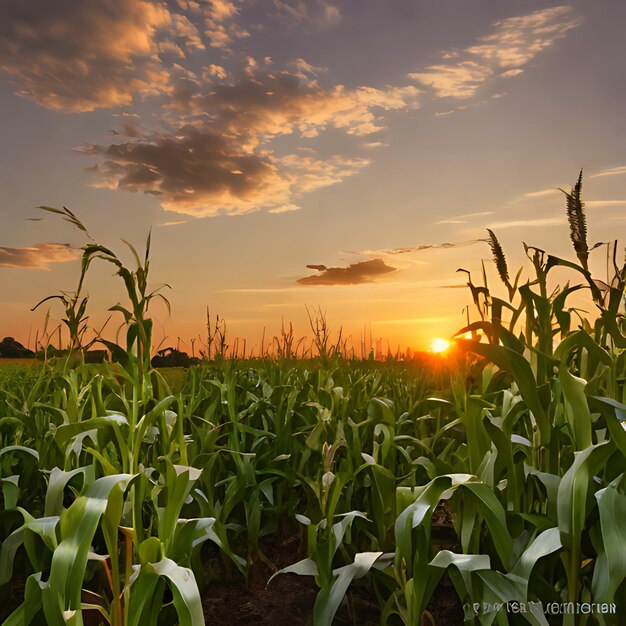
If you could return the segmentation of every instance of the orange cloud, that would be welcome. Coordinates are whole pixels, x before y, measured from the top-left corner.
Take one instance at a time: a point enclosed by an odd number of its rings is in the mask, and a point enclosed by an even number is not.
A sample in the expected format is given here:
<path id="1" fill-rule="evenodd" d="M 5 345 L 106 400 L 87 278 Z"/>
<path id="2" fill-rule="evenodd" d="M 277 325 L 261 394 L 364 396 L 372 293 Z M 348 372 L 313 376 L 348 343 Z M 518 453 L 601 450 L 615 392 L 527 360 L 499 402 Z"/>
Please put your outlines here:
<path id="1" fill-rule="evenodd" d="M 171 15 L 163 5 L 140 0 L 92 0 L 88 2 L 75 2 L 71 0 L 58 0 L 52 3 L 41 0 L 7 0 L 3 5 L 0 23 L 0 69 L 9 76 L 19 89 L 18 94 L 29 98 L 48 108 L 76 112 L 131 104 L 134 95 L 145 95 L 167 91 L 169 76 L 157 57 L 156 33 L 172 25 Z"/>
<path id="2" fill-rule="evenodd" d="M 426 71 L 410 74 L 409 77 L 422 83 L 434 89 L 438 97 L 468 98 L 474 95 L 494 71 L 491 68 L 475 61 L 467 60 L 454 65 L 435 65 L 428 67 Z"/>
<path id="3" fill-rule="evenodd" d="M 69 244 L 62 244 L 40 243 L 30 247 L 20 248 L 0 247 L 0 267 L 24 268 L 35 269 L 49 269 L 52 263 L 59 263 L 72 261 L 80 256 L 80 251 L 70 247 Z"/>
<path id="4" fill-rule="evenodd" d="M 223 22 L 235 16 L 239 11 L 239 10 L 236 4 L 230 0 L 209 0 L 208 9 L 211 18 L 217 22 Z"/>
<path id="5" fill-rule="evenodd" d="M 301 75 L 284 72 L 258 72 L 231 84 L 211 85 L 207 88 L 198 83 L 186 83 L 172 104 L 178 113 L 205 119 L 208 115 L 229 133 L 236 133 L 252 144 L 257 143 L 260 136 L 267 137 L 297 132 L 306 137 L 313 137 L 326 128 L 338 128 L 354 135 L 367 135 L 383 129 L 381 112 L 418 107 L 418 91 L 414 86 L 396 87 L 388 86 L 382 89 L 365 86 L 349 89 L 341 84 L 325 90 L 314 81 L 303 80 Z"/>
<path id="6" fill-rule="evenodd" d="M 460 51 L 444 54 L 444 59 L 454 61 L 430 66 L 419 72 L 411 73 L 409 77 L 433 89 L 437 97 L 448 97 L 460 99 L 471 98 L 497 71 L 502 78 L 509 78 L 522 74 L 524 66 L 531 62 L 538 54 L 551 47 L 569 31 L 583 22 L 571 6 L 562 5 L 533 12 L 527 15 L 509 18 L 496 22 L 493 26 L 493 32 L 480 38 L 477 44 Z"/>

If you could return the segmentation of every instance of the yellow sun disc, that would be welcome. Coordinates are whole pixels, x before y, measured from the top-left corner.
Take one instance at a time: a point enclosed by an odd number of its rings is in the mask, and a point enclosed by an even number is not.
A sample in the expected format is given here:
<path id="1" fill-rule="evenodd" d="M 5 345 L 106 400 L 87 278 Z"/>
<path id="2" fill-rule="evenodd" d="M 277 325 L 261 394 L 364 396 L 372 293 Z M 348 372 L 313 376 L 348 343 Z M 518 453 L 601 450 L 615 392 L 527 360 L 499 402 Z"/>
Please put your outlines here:
<path id="1" fill-rule="evenodd" d="M 432 352 L 438 353 L 445 352 L 450 346 L 450 342 L 442 338 L 434 338 L 431 344 L 431 348 Z"/>

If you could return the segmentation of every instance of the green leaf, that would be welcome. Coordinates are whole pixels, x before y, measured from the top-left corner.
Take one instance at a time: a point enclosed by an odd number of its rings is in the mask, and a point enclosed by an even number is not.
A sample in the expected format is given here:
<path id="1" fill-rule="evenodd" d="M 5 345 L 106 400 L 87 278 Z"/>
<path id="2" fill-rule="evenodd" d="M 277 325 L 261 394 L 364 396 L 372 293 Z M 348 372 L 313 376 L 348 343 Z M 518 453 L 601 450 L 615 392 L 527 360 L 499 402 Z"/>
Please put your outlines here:
<path id="1" fill-rule="evenodd" d="M 173 602 L 179 618 L 179 626 L 204 626 L 205 622 L 199 590 L 193 573 L 191 569 L 178 566 L 175 562 L 167 557 L 158 562 L 150 564 L 144 567 L 151 568 L 158 576 L 166 579 L 173 594 Z"/>
<path id="2" fill-rule="evenodd" d="M 339 607 L 352 580 L 365 576 L 383 554 L 382 552 L 363 552 L 355 555 L 353 563 L 334 570 L 332 574 L 336 577 L 330 588 L 321 590 L 318 594 L 314 605 L 313 618 L 315 626 L 331 626 L 334 617 Z"/>
<path id="3" fill-rule="evenodd" d="M 529 362 L 519 353 L 506 347 L 467 341 L 459 341 L 460 345 L 466 345 L 467 349 L 482 356 L 502 369 L 512 374 L 526 405 L 533 415 L 541 436 L 541 445 L 549 445 L 551 433 L 551 425 L 538 393 L 536 380 Z"/>
<path id="4" fill-rule="evenodd" d="M 622 474 L 606 487 L 595 494 L 598 505 L 602 535 L 603 551 L 598 557 L 594 571 L 592 586 L 593 597 L 595 602 L 613 602 L 618 588 L 626 577 L 626 543 L 624 539 L 624 520 L 626 520 L 626 475 Z"/>
<path id="5" fill-rule="evenodd" d="M 558 491 L 557 500 L 557 505 L 560 537 L 563 547 L 570 551 L 579 545 L 587 514 L 587 497 L 592 478 L 605 463 L 615 449 L 611 442 L 605 442 L 593 445 L 580 452 L 576 452 L 574 461 L 561 480 Z"/>
<path id="6" fill-rule="evenodd" d="M 68 471 L 61 470 L 57 467 L 53 468 L 50 473 L 48 483 L 48 487 L 46 493 L 44 515 L 48 516 L 55 515 L 61 515 L 64 509 L 63 505 L 64 489 L 68 482 L 76 475 L 82 474 L 85 485 L 94 481 L 94 466 L 87 466 Z"/>
<path id="7" fill-rule="evenodd" d="M 559 378 L 563 392 L 565 403 L 565 415 L 571 431 L 574 444 L 576 450 L 583 450 L 592 444 L 592 419 L 585 393 L 585 389 L 587 381 L 571 374 L 565 361 L 561 361 L 559 368 Z"/>
<path id="8" fill-rule="evenodd" d="M 81 600 L 81 592 L 88 556 L 93 538 L 103 515 L 107 507 L 112 490 L 120 484 L 124 489 L 134 477 L 126 473 L 99 478 L 89 487 L 85 495 L 78 498 L 61 516 L 61 541 L 53 554 L 48 587 L 43 594 L 44 611 L 50 624 L 61 624 L 64 610 L 80 610 Z"/>

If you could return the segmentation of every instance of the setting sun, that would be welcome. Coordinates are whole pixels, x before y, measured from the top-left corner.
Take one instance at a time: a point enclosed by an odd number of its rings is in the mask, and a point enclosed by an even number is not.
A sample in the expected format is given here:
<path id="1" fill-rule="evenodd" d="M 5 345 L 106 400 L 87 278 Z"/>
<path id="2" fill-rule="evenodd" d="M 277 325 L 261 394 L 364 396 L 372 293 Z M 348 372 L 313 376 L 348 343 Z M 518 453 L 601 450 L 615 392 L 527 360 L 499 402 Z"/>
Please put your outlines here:
<path id="1" fill-rule="evenodd" d="M 431 345 L 431 351 L 435 353 L 439 353 L 444 352 L 449 349 L 451 344 L 448 340 L 441 338 L 433 338 Z"/>

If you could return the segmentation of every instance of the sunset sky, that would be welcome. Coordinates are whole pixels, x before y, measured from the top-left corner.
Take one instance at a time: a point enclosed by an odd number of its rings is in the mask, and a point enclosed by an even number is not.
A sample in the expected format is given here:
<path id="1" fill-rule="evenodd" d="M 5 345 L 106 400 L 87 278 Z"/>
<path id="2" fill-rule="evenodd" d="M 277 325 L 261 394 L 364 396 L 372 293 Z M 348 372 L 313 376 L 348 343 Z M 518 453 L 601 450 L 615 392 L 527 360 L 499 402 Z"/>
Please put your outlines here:
<path id="1" fill-rule="evenodd" d="M 84 232 L 35 208 L 43 204 L 73 210 L 95 238 L 131 262 L 122 237 L 142 248 L 152 227 L 152 282 L 170 284 L 171 318 L 161 305 L 154 308 L 156 344 L 166 335 L 170 345 L 204 334 L 205 306 L 227 320 L 229 334 L 258 345 L 264 326 L 269 337 L 278 332 L 282 319 L 293 322 L 297 336 L 307 333 L 306 304 L 326 310 L 331 328 L 343 328 L 357 346 L 363 329 L 396 345 L 426 348 L 434 336 L 448 337 L 463 324 L 463 308 L 470 300 L 459 266 L 479 273 L 481 260 L 491 258 L 485 228 L 496 231 L 513 269 L 524 261 L 522 241 L 570 257 L 562 188 L 571 188 L 582 166 L 591 244 L 626 235 L 625 3 L 621 0 L 577 1 L 566 4 L 531 0 L 176 0 L 161 2 L 142 0 L 6 0 L 0 4 L 0 102 L 2 117 L 0 184 L 0 338 L 9 335 L 32 344 L 46 311 L 29 309 L 48 294 L 75 289 Z M 110 266 L 95 263 L 88 282 L 91 321 L 97 328 L 124 293 Z M 53 302 L 50 315 L 57 321 L 62 312 Z"/>

